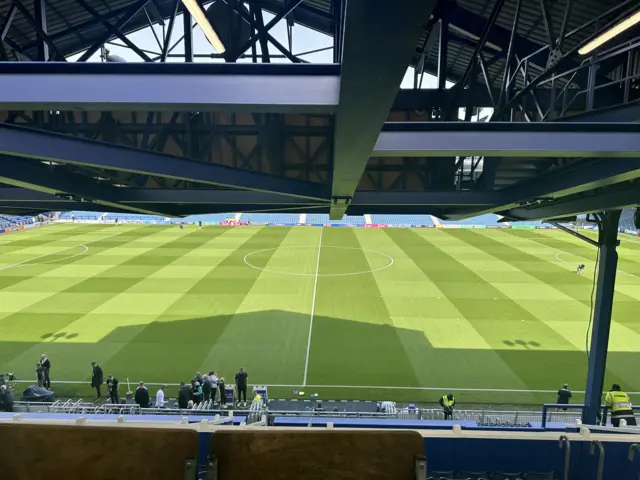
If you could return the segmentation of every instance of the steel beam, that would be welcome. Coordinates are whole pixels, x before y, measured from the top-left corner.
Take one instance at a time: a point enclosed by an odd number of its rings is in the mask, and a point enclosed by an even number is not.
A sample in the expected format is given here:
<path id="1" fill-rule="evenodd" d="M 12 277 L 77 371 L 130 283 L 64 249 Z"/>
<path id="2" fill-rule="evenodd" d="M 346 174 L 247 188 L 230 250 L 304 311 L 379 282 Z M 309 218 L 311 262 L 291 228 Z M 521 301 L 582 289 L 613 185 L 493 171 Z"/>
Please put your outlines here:
<path id="1" fill-rule="evenodd" d="M 348 204 L 355 191 L 367 164 L 372 148 L 393 104 L 394 99 L 407 68 L 415 53 L 415 47 L 423 33 L 435 5 L 435 0 L 403 0 L 391 3 L 382 1 L 350 0 L 346 3 L 340 86 L 340 101 L 337 114 L 334 142 L 334 164 L 331 218 L 336 219 L 342 218 Z"/>
<path id="2" fill-rule="evenodd" d="M 596 423 L 602 400 L 612 312 L 618 259 L 616 248 L 619 243 L 617 237 L 620 211 L 611 211 L 600 214 L 601 222 L 599 236 L 600 247 L 595 304 L 594 306 L 590 348 L 588 354 L 588 367 L 584 406 L 582 420 L 583 424 L 592 425 Z"/>
<path id="3" fill-rule="evenodd" d="M 0 155 L 0 182 L 54 195 L 69 195 L 75 198 L 88 200 L 92 202 L 138 213 L 149 214 L 165 214 L 156 210 L 119 205 L 113 194 L 119 189 L 107 185 L 103 185 L 96 181 L 80 175 L 63 172 L 58 167 L 50 168 L 39 162 L 6 155 Z"/>
<path id="4" fill-rule="evenodd" d="M 356 192 L 350 204 L 350 209 L 355 206 L 375 208 L 379 206 L 454 206 L 458 207 L 469 206 L 493 206 L 504 201 L 506 197 L 500 192 L 479 192 L 467 191 L 465 192 L 453 191 L 378 191 L 372 192 L 368 191 L 361 191 Z"/>
<path id="5" fill-rule="evenodd" d="M 373 150 L 373 156 L 382 157 L 428 157 L 461 156 L 528 157 L 593 157 L 625 158 L 640 157 L 640 125 L 635 124 L 557 123 L 481 123 L 437 122 L 387 123 L 380 134 Z"/>
<path id="6" fill-rule="evenodd" d="M 317 183 L 305 182 L 176 157 L 89 140 L 24 128 L 6 124 L 0 124 L 0 153 L 10 155 L 102 169 L 122 171 L 182 180 L 193 182 L 241 189 L 272 192 L 284 195 L 325 201 L 330 197 L 326 187 Z"/>
<path id="7" fill-rule="evenodd" d="M 598 110 L 593 110 L 585 113 L 562 118 L 558 121 L 565 122 L 640 122 L 640 100 L 631 103 L 618 105 Z"/>
<path id="8" fill-rule="evenodd" d="M 598 159 L 583 162 L 531 181 L 518 184 L 500 191 L 506 195 L 507 202 L 495 205 L 489 209 L 481 209 L 467 212 L 463 215 L 453 215 L 454 218 L 471 216 L 499 211 L 509 212 L 513 209 L 529 205 L 533 208 L 537 206 L 543 207 L 549 201 L 620 184 L 640 178 L 640 159 Z M 513 212 L 504 214 L 525 219 L 524 214 L 521 209 L 519 212 Z M 538 218 L 548 213 L 540 211 L 530 218 Z M 602 208 L 591 204 L 587 210 L 595 211 Z M 557 211 L 550 214 L 548 218 L 560 216 Z M 575 209 L 577 205 L 570 205 L 568 209 Z"/>
<path id="9" fill-rule="evenodd" d="M 543 201 L 539 204 L 534 204 L 528 207 L 517 207 L 500 213 L 506 217 L 521 220 L 534 220 L 560 218 L 596 212 L 603 210 L 631 208 L 640 205 L 640 187 L 633 185 L 623 187 L 618 186 L 606 190 L 606 192 L 588 193 L 572 196 L 566 199 Z"/>
<path id="10" fill-rule="evenodd" d="M 5 62 L 0 65 L 0 108 L 11 110 L 68 110 L 109 111 L 119 110 L 148 111 L 219 111 L 223 110 L 288 113 L 333 113 L 337 108 L 340 88 L 339 65 L 285 64 L 254 65 L 250 64 L 182 64 L 46 63 L 42 64 Z"/>

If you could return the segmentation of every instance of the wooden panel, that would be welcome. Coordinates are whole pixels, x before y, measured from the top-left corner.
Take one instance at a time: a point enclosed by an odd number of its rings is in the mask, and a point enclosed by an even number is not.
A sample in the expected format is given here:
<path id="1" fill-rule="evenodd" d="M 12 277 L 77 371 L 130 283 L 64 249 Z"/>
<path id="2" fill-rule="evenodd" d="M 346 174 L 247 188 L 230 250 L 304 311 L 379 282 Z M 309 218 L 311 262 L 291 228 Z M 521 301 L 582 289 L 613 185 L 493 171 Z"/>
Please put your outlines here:
<path id="1" fill-rule="evenodd" d="M 298 478 L 308 480 L 330 479 L 335 480 L 394 480 L 415 479 L 415 458 L 424 454 L 424 443 L 420 433 L 408 431 L 346 430 L 298 430 L 270 430 L 256 431 L 226 430 L 216 432 L 212 438 L 211 452 L 218 458 L 219 480 L 226 480 L 240 478 L 258 478 L 262 480 L 288 480 Z"/>
<path id="2" fill-rule="evenodd" d="M 60 425 L 11 424 L 0 424 L 0 470 L 0 478 L 15 480 L 49 479 L 84 480 L 88 478 L 92 480 L 123 479 L 176 480 L 184 477 L 185 462 L 187 458 L 195 458 L 197 453 L 197 433 L 190 430 L 155 428 L 139 428 Z"/>

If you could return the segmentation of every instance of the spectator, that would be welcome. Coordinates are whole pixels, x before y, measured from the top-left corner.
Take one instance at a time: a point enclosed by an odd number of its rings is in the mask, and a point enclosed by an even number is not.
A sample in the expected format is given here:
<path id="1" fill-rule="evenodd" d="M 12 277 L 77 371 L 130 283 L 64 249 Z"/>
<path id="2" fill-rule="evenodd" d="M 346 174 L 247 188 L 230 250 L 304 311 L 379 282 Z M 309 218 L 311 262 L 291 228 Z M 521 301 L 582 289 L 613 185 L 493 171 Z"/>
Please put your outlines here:
<path id="1" fill-rule="evenodd" d="M 194 405 L 194 401 L 193 400 L 189 400 L 187 404 L 187 409 L 193 409 Z"/>
<path id="2" fill-rule="evenodd" d="M 144 383 L 145 382 L 139 382 L 139 385 L 136 390 L 134 398 L 136 403 L 142 408 L 149 408 L 149 404 L 150 400 L 148 391 Z"/>
<path id="3" fill-rule="evenodd" d="M 203 389 L 203 397 L 204 401 L 208 401 L 211 399 L 212 389 L 212 385 L 210 377 L 208 375 L 204 375 L 203 378 L 202 391 Z M 214 397 L 215 399 L 215 394 Z"/>
<path id="4" fill-rule="evenodd" d="M 165 399 L 165 397 L 164 393 L 166 389 L 166 385 L 163 384 L 158 390 L 156 394 L 156 399 L 155 404 L 156 408 L 164 408 L 165 402 L 164 397 Z"/>
<path id="5" fill-rule="evenodd" d="M 95 398 L 100 399 L 101 397 L 101 386 L 104 382 L 103 375 L 103 371 L 101 367 L 97 363 L 96 361 L 91 362 L 92 368 L 92 375 L 91 386 L 96 389 L 97 397 Z"/>
<path id="6" fill-rule="evenodd" d="M 11 392 L 5 384 L 0 387 L 0 411 L 9 412 L 13 412 L 13 397 Z"/>
<path id="7" fill-rule="evenodd" d="M 37 362 L 36 367 L 37 383 L 39 387 L 42 387 L 43 385 L 44 378 L 43 371 L 39 362 L 38 364 Z"/>
<path id="8" fill-rule="evenodd" d="M 216 395 L 218 387 L 218 378 L 214 371 L 212 370 L 209 374 L 209 378 L 211 382 L 212 386 L 212 393 L 211 397 L 214 403 L 215 403 L 216 399 Z"/>
<path id="9" fill-rule="evenodd" d="M 201 386 L 203 382 L 203 378 L 201 373 L 199 372 L 197 372 L 195 376 L 195 379 Z"/>
<path id="10" fill-rule="evenodd" d="M 42 370 L 43 376 L 43 384 L 44 388 L 50 389 L 50 370 L 51 366 L 50 362 L 45 353 L 43 353 L 39 363 Z"/>
<path id="11" fill-rule="evenodd" d="M 557 404 L 569 404 L 569 401 L 572 396 L 572 394 L 568 387 L 568 384 L 564 384 L 562 388 L 557 392 Z M 562 408 L 565 412 L 568 408 Z"/>
<path id="12" fill-rule="evenodd" d="M 108 392 L 110 399 L 111 404 L 119 404 L 118 390 L 118 386 L 119 382 L 113 375 L 109 375 L 107 382 Z"/>
<path id="13" fill-rule="evenodd" d="M 218 382 L 218 386 L 220 397 L 220 405 L 222 408 L 226 407 L 226 398 L 225 385 L 225 381 L 224 377 L 220 377 Z"/>
<path id="14" fill-rule="evenodd" d="M 191 390 L 190 386 L 186 385 L 185 382 L 181 382 L 179 391 L 178 396 L 178 407 L 181 409 L 186 409 L 191 398 Z"/>
<path id="15" fill-rule="evenodd" d="M 235 379 L 238 396 L 238 404 L 241 404 L 243 400 L 246 404 L 246 394 L 248 374 L 245 372 L 244 368 L 240 368 L 240 371 L 235 375 Z"/>
<path id="16" fill-rule="evenodd" d="M 203 393 L 202 392 L 202 388 L 199 382 L 195 379 L 193 379 L 191 383 L 191 400 L 192 398 L 194 404 L 199 404 L 202 400 Z"/>

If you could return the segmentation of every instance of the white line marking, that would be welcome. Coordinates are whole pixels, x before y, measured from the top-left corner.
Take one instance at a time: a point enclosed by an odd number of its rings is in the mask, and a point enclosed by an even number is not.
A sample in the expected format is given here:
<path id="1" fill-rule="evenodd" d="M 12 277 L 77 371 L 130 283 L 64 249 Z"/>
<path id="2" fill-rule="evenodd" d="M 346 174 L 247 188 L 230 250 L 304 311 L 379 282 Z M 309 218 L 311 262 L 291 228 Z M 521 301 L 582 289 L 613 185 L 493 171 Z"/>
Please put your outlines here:
<path id="1" fill-rule="evenodd" d="M 320 233 L 318 247 L 318 252 L 316 265 L 314 285 L 313 292 L 311 309 L 309 327 L 308 340 L 306 352 L 305 364 L 303 382 L 303 386 L 306 386 L 311 343 L 313 323 L 315 308 L 317 290 L 317 286 L 319 275 L 319 267 L 321 255 L 322 241 L 323 227 L 320 227 Z"/>
<path id="2" fill-rule="evenodd" d="M 513 389 L 472 388 L 444 387 L 427 387 L 405 386 L 364 386 L 360 385 L 356 386 L 340 385 L 306 385 L 307 388 L 324 388 L 347 389 L 397 390 L 418 391 L 440 391 L 475 392 L 531 394 L 536 393 L 557 393 L 557 389 L 541 390 Z M 256 385 L 277 388 L 298 388 L 302 385 L 286 384 L 274 384 L 256 383 Z M 57 380 L 53 379 L 52 384 L 88 384 L 90 380 L 75 381 Z M 178 386 L 180 383 L 166 383 L 168 382 L 159 383 L 145 382 L 146 385 L 155 386 L 165 385 L 170 386 Z M 35 383 L 35 380 L 17 380 L 18 383 Z M 580 391 L 572 390 L 573 393 L 584 394 L 586 391 Z M 640 392 L 626 392 L 637 396 Z"/>
<path id="3" fill-rule="evenodd" d="M 84 247 L 86 250 L 80 253 L 67 258 L 72 258 L 81 254 L 85 254 L 88 249 L 86 245 L 112 237 L 118 234 L 114 234 L 106 237 L 97 239 L 87 242 L 69 247 L 64 248 L 56 251 L 44 254 L 9 265 L 2 267 L 0 267 L 0 271 L 21 266 L 39 265 L 42 264 L 49 263 L 52 261 L 41 262 L 33 264 L 22 265 L 35 260 L 69 250 L 75 248 L 80 247 Z"/>
<path id="4" fill-rule="evenodd" d="M 567 261 L 560 258 L 560 254 L 564 253 L 565 254 L 569 255 L 585 260 L 589 262 L 593 262 L 593 260 L 585 257 L 550 246 L 529 238 L 525 238 L 528 240 L 542 246 L 556 250 L 555 258 L 561 262 L 566 263 L 572 263 Z M 617 272 L 631 277 L 640 278 L 640 277 L 634 274 L 618 269 L 617 268 Z"/>
<path id="5" fill-rule="evenodd" d="M 349 276 L 362 275 L 376 272 L 387 269 L 393 265 L 395 261 L 394 258 L 387 254 L 379 251 L 371 250 L 367 250 L 355 247 L 335 246 L 324 246 L 321 248 L 332 248 L 358 250 L 363 252 L 374 253 L 385 257 L 388 259 L 388 263 L 381 267 L 375 269 L 357 272 L 337 273 L 325 273 L 321 274 L 317 273 L 300 273 L 275 270 L 259 267 L 249 262 L 248 258 L 252 255 L 268 251 L 287 249 L 303 249 L 316 248 L 316 246 L 309 246 L 302 245 L 298 246 L 290 246 L 280 247 L 258 250 L 245 255 L 243 260 L 246 265 L 254 269 L 270 273 L 286 275 L 316 277 L 314 276 L 326 277 Z"/>

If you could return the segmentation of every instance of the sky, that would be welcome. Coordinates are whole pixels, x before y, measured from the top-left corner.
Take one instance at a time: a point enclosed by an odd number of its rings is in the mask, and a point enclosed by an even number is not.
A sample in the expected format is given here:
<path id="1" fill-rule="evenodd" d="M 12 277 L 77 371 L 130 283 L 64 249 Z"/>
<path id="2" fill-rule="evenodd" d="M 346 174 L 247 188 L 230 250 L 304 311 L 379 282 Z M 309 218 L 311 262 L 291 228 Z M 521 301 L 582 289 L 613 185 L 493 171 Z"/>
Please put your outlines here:
<path id="1" fill-rule="evenodd" d="M 292 28 L 293 52 L 297 55 L 301 53 L 317 50 L 329 47 L 327 50 L 302 56 L 304 60 L 314 63 L 332 63 L 333 54 L 332 49 L 333 39 L 329 36 L 297 24 Z M 149 56 L 154 57 L 149 52 L 160 53 L 160 48 L 151 28 L 149 27 L 127 36 L 131 41 L 140 48 L 148 51 Z M 216 53 L 214 48 L 207 40 L 202 30 L 197 25 L 193 31 L 194 55 Z M 111 54 L 119 56 L 128 62 L 142 62 L 143 60 L 134 52 L 127 47 L 113 45 L 118 44 L 123 45 L 120 39 L 106 46 Z M 274 38 L 284 45 L 288 45 L 286 22 L 281 20 L 270 32 Z M 172 43 L 180 39 L 184 32 L 181 14 L 176 19 L 172 36 Z M 409 67 L 400 88 L 413 89 L 413 67 Z M 422 88 L 437 88 L 437 78 L 432 75 L 425 75 L 422 84 Z M 223 62 L 223 59 L 200 58 L 196 57 L 195 62 Z M 162 41 L 163 35 L 162 26 L 154 25 L 155 34 Z M 184 54 L 184 45 L 182 41 L 173 51 L 173 54 Z M 91 57 L 89 61 L 100 62 L 100 50 Z M 264 20 L 266 24 L 275 16 L 264 11 Z M 290 63 L 287 58 L 272 58 L 272 62 Z M 83 52 L 68 57 L 70 61 L 74 61 L 81 56 Z M 182 62 L 183 58 L 171 57 L 167 61 L 176 62 Z M 275 48 L 270 46 L 269 51 L 271 55 L 280 53 Z M 248 58 L 238 61 L 250 63 L 252 59 Z M 447 82 L 447 89 L 452 86 L 452 82 Z M 260 49 L 258 44 L 258 54 Z"/>

